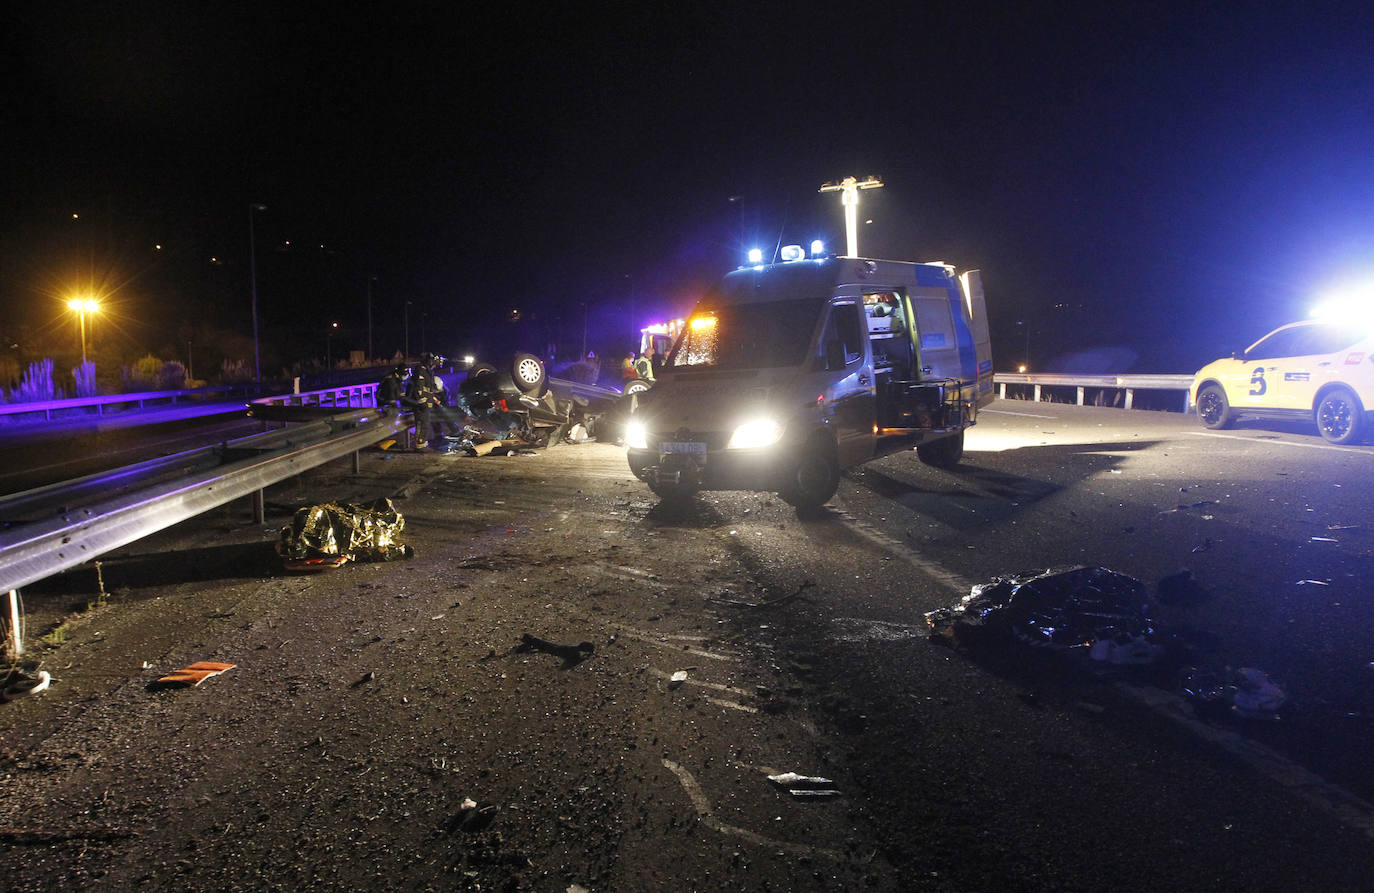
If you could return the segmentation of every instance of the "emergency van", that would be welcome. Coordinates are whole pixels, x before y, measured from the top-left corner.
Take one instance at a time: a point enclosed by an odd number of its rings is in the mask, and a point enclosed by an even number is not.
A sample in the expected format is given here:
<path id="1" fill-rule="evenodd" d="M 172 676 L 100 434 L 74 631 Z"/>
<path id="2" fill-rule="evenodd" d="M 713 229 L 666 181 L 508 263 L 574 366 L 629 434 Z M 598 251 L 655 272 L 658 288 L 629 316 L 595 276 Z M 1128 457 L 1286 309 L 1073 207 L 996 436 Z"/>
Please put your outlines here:
<path id="1" fill-rule="evenodd" d="M 681 499 L 706 488 L 774 491 L 799 509 L 816 509 L 834 497 L 842 469 L 900 450 L 915 448 L 922 461 L 942 468 L 957 465 L 963 456 L 964 431 L 976 422 L 978 410 L 993 399 L 991 350 L 980 274 L 973 270 L 958 276 L 948 263 L 916 263 L 846 257 L 806 258 L 799 247 L 788 246 L 780 263 L 745 267 L 730 274 L 697 304 L 668 354 L 655 387 L 640 395 L 625 431 L 630 469 L 663 499 Z"/>

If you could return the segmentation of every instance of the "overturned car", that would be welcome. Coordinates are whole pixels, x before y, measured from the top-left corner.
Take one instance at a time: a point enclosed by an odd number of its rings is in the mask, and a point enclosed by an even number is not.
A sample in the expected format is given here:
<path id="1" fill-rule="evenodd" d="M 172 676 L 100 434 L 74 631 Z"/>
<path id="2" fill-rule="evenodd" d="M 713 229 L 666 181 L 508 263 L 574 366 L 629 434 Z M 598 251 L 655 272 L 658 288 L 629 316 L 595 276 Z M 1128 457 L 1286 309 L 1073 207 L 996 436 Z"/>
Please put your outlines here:
<path id="1" fill-rule="evenodd" d="M 472 365 L 450 391 L 453 395 L 453 404 L 458 411 L 472 420 L 472 425 L 486 435 L 496 438 L 516 438 L 533 446 L 541 447 L 559 443 L 576 425 L 581 425 L 591 438 L 614 428 L 623 394 L 617 389 L 550 377 L 538 356 L 524 352 L 516 352 L 509 361 L 499 366 L 479 362 Z"/>

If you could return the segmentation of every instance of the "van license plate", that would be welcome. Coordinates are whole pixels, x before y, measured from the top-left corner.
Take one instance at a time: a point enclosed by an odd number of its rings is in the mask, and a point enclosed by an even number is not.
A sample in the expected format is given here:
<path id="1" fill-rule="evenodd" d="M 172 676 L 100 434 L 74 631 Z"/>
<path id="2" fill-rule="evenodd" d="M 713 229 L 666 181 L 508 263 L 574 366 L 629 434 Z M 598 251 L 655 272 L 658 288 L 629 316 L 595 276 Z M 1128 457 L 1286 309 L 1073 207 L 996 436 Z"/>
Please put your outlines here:
<path id="1" fill-rule="evenodd" d="M 705 455 L 707 451 L 705 442 L 663 442 L 660 446 L 662 454 L 678 454 Z"/>

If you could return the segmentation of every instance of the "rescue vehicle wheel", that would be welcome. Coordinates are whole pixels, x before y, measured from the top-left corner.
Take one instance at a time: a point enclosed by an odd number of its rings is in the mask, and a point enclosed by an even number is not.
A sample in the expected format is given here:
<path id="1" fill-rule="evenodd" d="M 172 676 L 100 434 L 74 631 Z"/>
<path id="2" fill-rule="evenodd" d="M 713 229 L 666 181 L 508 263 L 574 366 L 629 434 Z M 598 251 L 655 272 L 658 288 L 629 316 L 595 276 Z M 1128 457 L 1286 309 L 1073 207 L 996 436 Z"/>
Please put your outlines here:
<path id="1" fill-rule="evenodd" d="M 625 385 L 623 392 L 626 395 L 641 393 L 650 390 L 653 386 L 651 382 L 643 379 L 634 379 Z"/>
<path id="2" fill-rule="evenodd" d="M 1224 391 L 1219 385 L 1209 384 L 1199 391 L 1196 401 L 1197 413 L 1204 426 L 1210 429 L 1222 429 L 1230 427 L 1234 419 Z"/>
<path id="3" fill-rule="evenodd" d="M 829 444 L 819 440 L 812 440 L 802 451 L 784 486 L 779 493 L 780 497 L 799 511 L 812 511 L 821 507 L 836 494 L 840 478 L 840 468 L 834 451 Z"/>
<path id="4" fill-rule="evenodd" d="M 1316 409 L 1316 418 L 1318 429 L 1324 439 L 1333 444 L 1347 444 L 1356 442 L 1361 438 L 1363 427 L 1362 423 L 1364 411 L 1357 396 L 1347 388 L 1338 387 L 1326 392 Z"/>
<path id="5" fill-rule="evenodd" d="M 951 469 L 957 466 L 963 458 L 965 433 L 961 430 L 958 434 L 918 445 L 916 450 L 919 459 L 924 463 L 931 466 L 944 469 Z"/>

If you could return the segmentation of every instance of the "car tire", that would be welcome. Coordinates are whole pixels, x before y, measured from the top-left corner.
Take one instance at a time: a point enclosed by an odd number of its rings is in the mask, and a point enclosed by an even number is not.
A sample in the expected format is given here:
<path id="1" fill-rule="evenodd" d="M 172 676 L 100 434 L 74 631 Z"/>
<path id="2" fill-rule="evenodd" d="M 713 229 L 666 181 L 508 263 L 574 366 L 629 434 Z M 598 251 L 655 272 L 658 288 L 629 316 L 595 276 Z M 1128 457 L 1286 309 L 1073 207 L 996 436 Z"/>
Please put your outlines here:
<path id="1" fill-rule="evenodd" d="M 813 512 L 827 503 L 836 493 L 840 478 L 840 469 L 835 450 L 827 443 L 819 439 L 814 439 L 802 449 L 783 486 L 779 492 L 781 498 L 800 512 Z"/>
<path id="2" fill-rule="evenodd" d="M 653 387 L 653 383 L 643 379 L 636 379 L 627 383 L 622 391 L 626 395 L 641 393 L 649 390 Z"/>
<path id="3" fill-rule="evenodd" d="M 1315 417 L 1318 429 L 1323 438 L 1332 444 L 1348 444 L 1358 442 L 1363 434 L 1364 410 L 1357 396 L 1346 387 L 1336 387 L 1326 392 L 1318 403 L 1315 413 Z"/>
<path id="4" fill-rule="evenodd" d="M 512 379 L 516 387 L 522 392 L 538 396 L 542 394 L 547 380 L 546 370 L 542 362 L 533 354 L 518 351 L 512 358 L 510 365 Z"/>
<path id="5" fill-rule="evenodd" d="M 1219 384 L 1208 384 L 1199 391 L 1196 400 L 1196 410 L 1201 423 L 1209 429 L 1228 429 L 1234 421 L 1234 417 L 1223 389 Z"/>
<path id="6" fill-rule="evenodd" d="M 961 430 L 956 435 L 944 437 L 934 441 L 918 445 L 916 449 L 918 457 L 924 464 L 943 469 L 954 469 L 961 461 L 963 456 L 965 432 Z"/>

